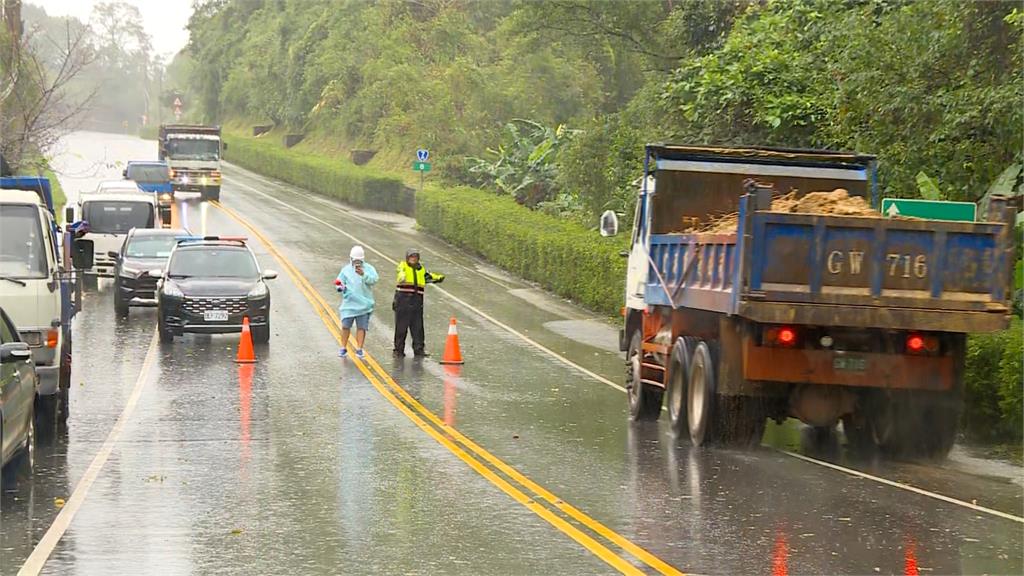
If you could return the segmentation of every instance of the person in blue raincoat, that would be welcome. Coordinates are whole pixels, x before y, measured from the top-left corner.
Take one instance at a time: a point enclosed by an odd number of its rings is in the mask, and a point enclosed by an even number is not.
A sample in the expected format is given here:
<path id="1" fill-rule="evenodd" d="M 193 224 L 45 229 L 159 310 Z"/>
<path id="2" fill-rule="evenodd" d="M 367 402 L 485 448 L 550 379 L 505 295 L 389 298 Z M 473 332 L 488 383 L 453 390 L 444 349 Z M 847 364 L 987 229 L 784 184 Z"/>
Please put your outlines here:
<path id="1" fill-rule="evenodd" d="M 352 325 L 356 324 L 356 356 L 361 359 L 365 358 L 363 346 L 370 319 L 375 305 L 372 287 L 379 279 L 378 273 L 369 263 L 365 262 L 365 253 L 363 247 L 357 245 L 350 250 L 350 263 L 342 268 L 335 281 L 336 288 L 342 294 L 342 302 L 339 309 L 342 325 L 342 339 L 339 356 L 343 358 L 347 356 L 347 345 L 351 332 Z"/>

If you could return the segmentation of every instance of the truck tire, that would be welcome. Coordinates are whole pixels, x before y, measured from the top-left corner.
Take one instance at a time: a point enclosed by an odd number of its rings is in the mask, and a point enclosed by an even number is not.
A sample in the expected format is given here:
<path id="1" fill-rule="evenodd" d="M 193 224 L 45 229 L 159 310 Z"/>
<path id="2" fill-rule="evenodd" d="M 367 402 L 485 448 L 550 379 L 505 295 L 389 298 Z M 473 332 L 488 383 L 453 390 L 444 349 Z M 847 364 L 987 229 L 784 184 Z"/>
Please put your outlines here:
<path id="1" fill-rule="evenodd" d="M 671 431 L 675 437 L 688 436 L 689 432 L 687 413 L 688 382 L 691 353 L 695 346 L 694 339 L 687 337 L 678 337 L 671 351 L 666 378 L 666 401 Z"/>
<path id="2" fill-rule="evenodd" d="M 747 449 L 759 446 L 764 432 L 766 421 L 766 412 L 761 398 L 748 396 L 732 396 L 718 395 L 716 399 L 714 441 L 718 444 L 726 446 Z"/>
<path id="3" fill-rule="evenodd" d="M 71 386 L 72 364 L 72 344 L 70 330 L 64 339 L 62 349 L 62 360 L 58 375 L 58 390 L 56 396 L 57 421 L 58 425 L 66 423 L 69 416 L 69 393 Z"/>
<path id="4" fill-rule="evenodd" d="M 632 334 L 627 355 L 627 375 L 626 384 L 629 407 L 630 418 L 635 421 L 656 421 L 660 415 L 662 400 L 663 390 L 645 383 L 641 382 L 643 370 L 641 365 L 643 357 L 642 348 L 642 333 L 638 330 Z"/>
<path id="5" fill-rule="evenodd" d="M 219 201 L 220 197 L 220 186 L 216 187 L 204 188 L 201 195 L 202 200 L 211 201 Z"/>
<path id="6" fill-rule="evenodd" d="M 714 425 L 717 388 L 715 359 L 712 355 L 712 350 L 706 342 L 700 341 L 695 347 L 691 358 L 688 372 L 687 409 L 688 428 L 691 441 L 694 446 L 701 446 L 712 443 L 714 436 Z"/>

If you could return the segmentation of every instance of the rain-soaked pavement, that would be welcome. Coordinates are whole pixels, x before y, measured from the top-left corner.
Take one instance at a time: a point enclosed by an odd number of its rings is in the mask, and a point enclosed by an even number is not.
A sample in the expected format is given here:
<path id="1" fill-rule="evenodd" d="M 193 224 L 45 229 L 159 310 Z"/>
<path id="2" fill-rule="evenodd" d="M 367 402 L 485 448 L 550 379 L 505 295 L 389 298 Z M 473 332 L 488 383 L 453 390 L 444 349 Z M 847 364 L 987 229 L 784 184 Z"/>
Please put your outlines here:
<path id="1" fill-rule="evenodd" d="M 615 345 L 615 327 L 416 231 L 409 218 L 352 210 L 229 165 L 219 208 L 184 194 L 175 214 L 195 232 L 246 235 L 263 266 L 283 272 L 271 286 L 273 337 L 250 368 L 233 363 L 236 336 L 185 336 L 169 346 L 154 345 L 154 311 L 133 309 L 128 321 L 115 320 L 109 283 L 90 292 L 75 326 L 76 354 L 67 432 L 38 448 L 34 470 L 24 472 L 0 495 L 0 574 L 16 574 L 34 549 L 46 561 L 43 573 L 120 574 L 450 573 L 471 574 L 580 574 L 621 572 L 931 574 L 1024 572 L 1021 469 L 955 457 L 944 465 L 850 461 L 839 446 L 821 455 L 802 445 L 794 426 L 773 427 L 757 452 L 695 449 L 673 440 L 664 425 L 630 425 L 621 389 L 622 359 Z M 449 274 L 446 283 L 427 295 L 428 348 L 436 357 L 425 361 L 390 359 L 390 292 L 383 282 L 367 346 L 380 368 L 337 358 L 332 318 L 314 302 L 337 303 L 331 282 L 349 248 L 358 238 L 384 279 L 408 246 L 421 246 L 427 267 Z M 57 160 L 69 196 L 121 171 L 109 161 L 154 157 L 155 143 L 114 135 L 74 134 Z M 445 371 L 436 361 L 451 316 L 457 317 L 466 366 Z M 44 534 L 66 529 L 51 550 Z M 92 476 L 86 470 L 109 449 L 109 456 Z"/>

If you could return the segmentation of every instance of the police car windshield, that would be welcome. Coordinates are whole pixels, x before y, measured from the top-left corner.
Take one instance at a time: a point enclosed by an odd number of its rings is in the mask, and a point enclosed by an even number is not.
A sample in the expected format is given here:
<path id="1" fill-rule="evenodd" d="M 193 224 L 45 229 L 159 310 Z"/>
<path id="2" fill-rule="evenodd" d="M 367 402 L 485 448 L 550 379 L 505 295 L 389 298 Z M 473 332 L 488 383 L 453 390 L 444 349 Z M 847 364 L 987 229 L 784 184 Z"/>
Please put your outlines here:
<path id="1" fill-rule="evenodd" d="M 180 247 L 176 250 L 168 268 L 168 276 L 173 278 L 198 277 L 233 278 L 255 278 L 259 275 L 256 263 L 249 250 L 239 247 L 205 246 L 203 247 Z"/>
<path id="2" fill-rule="evenodd" d="M 130 258 L 167 258 L 175 244 L 177 240 L 172 236 L 152 236 L 148 237 L 134 237 L 130 240 L 126 249 L 126 256 Z"/>

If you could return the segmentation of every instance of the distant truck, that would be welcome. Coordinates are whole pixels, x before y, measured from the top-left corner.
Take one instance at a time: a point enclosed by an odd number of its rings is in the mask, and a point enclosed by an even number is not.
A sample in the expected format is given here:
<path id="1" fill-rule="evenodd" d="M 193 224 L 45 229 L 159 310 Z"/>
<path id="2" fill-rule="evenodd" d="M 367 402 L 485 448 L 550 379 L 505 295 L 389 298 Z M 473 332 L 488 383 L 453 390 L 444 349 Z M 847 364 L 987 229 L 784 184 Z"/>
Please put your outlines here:
<path id="1" fill-rule="evenodd" d="M 172 182 L 174 190 L 200 192 L 203 200 L 219 200 L 221 181 L 220 159 L 222 147 L 228 148 L 221 140 L 221 128 L 217 126 L 170 124 L 160 126 L 158 140 L 158 160 L 166 161 L 171 169 Z"/>
<path id="2" fill-rule="evenodd" d="M 654 144 L 646 147 L 644 183 L 638 200 L 629 255 L 621 349 L 626 352 L 629 411 L 633 420 L 657 420 L 665 397 L 671 428 L 694 443 L 747 446 L 759 443 L 768 417 L 780 422 L 791 415 L 825 433 L 841 422 L 851 448 L 901 457 L 944 457 L 954 442 L 963 399 L 966 334 L 1004 329 L 1008 324 L 1013 215 L 1004 202 L 992 201 L 984 223 L 772 212 L 772 193 L 795 191 L 795 196 L 841 188 L 877 203 L 874 157 L 854 154 L 755 148 L 735 149 Z M 717 233 L 693 232 L 724 214 L 737 214 L 735 229 Z"/>
<path id="3" fill-rule="evenodd" d="M 164 161 L 129 161 L 122 174 L 125 179 L 133 181 L 142 191 L 153 194 L 157 201 L 163 223 L 165 227 L 170 225 L 171 215 L 171 209 L 174 199 L 174 193 L 170 165 Z"/>
<path id="4" fill-rule="evenodd" d="M 57 225 L 50 183 L 46 178 L 30 177 L 1 177 L 0 182 L 0 301 L 18 329 L 21 340 L 29 344 L 39 378 L 35 414 L 45 424 L 67 419 L 73 350 L 72 343 L 72 319 L 81 307 L 81 289 L 79 271 L 92 266 L 93 248 L 92 241 L 81 236 L 87 228 L 84 223 L 67 221 L 62 231 Z"/>
<path id="5" fill-rule="evenodd" d="M 143 192 L 131 181 L 115 181 L 125 184 L 124 188 L 111 187 L 109 182 L 102 182 L 96 191 L 80 193 L 76 210 L 70 212 L 74 217 L 89 223 L 87 238 L 93 242 L 95 254 L 93 265 L 85 271 L 91 281 L 96 277 L 115 278 L 116 259 L 110 257 L 109 253 L 119 251 L 130 230 L 134 228 L 161 228 L 161 221 L 156 199 L 151 195 Z"/>

